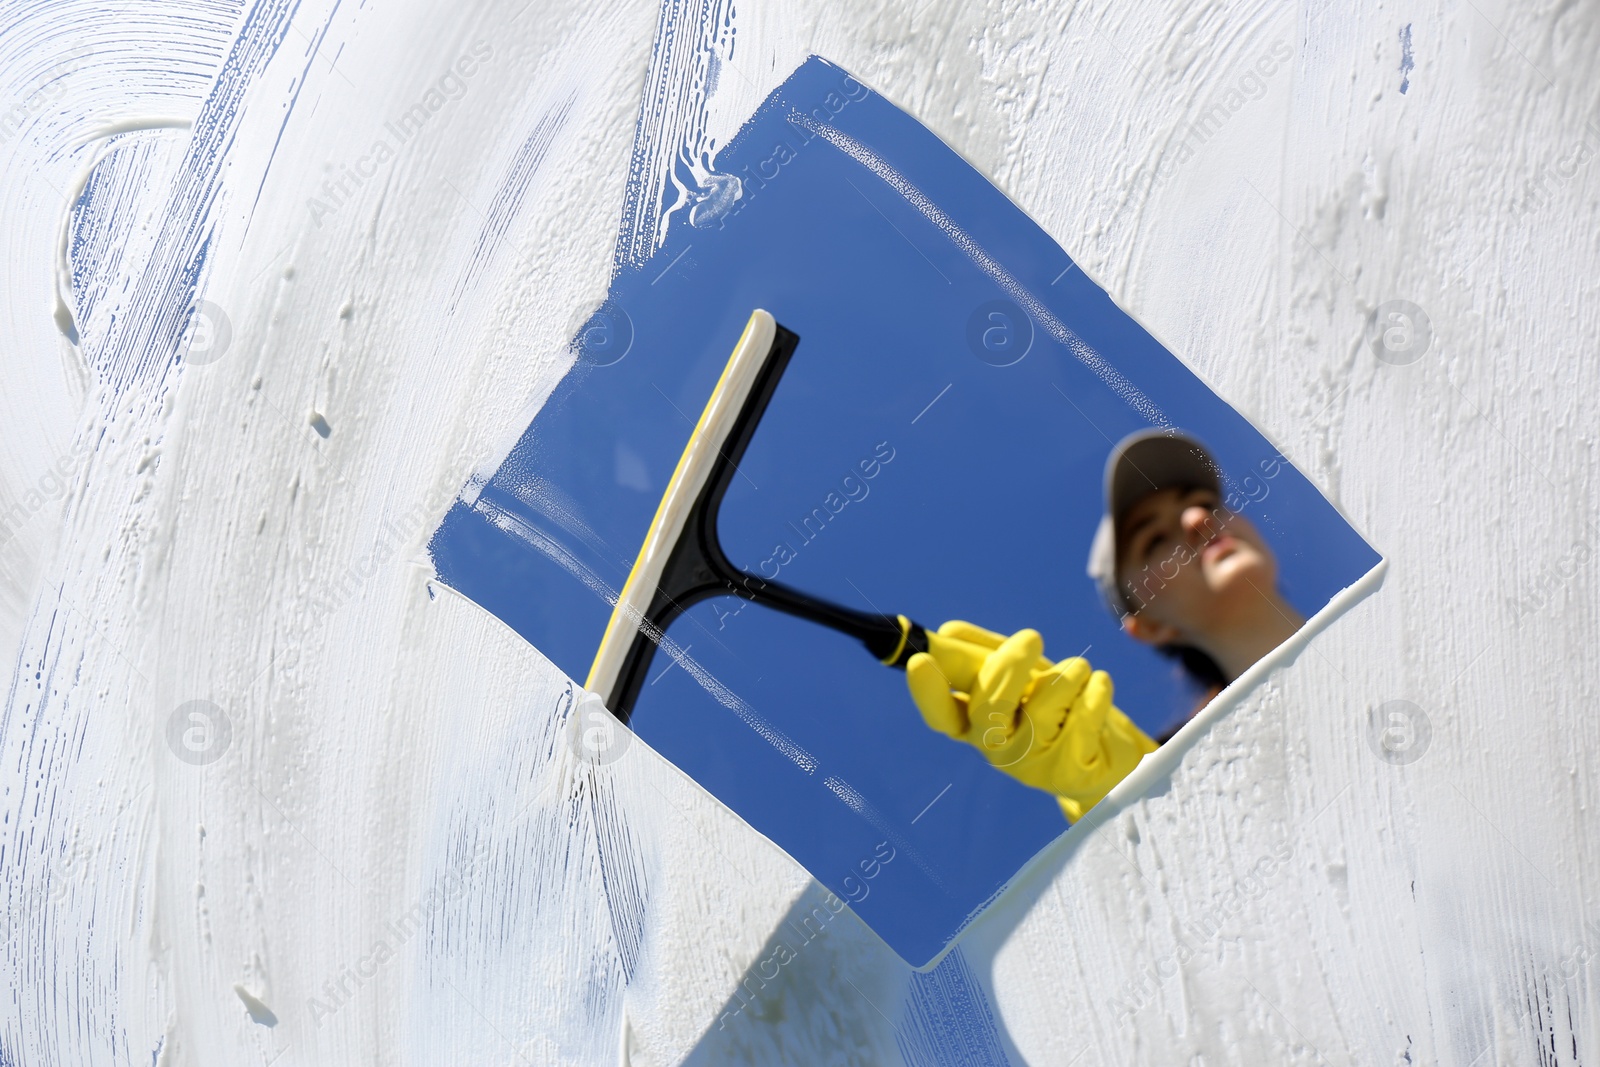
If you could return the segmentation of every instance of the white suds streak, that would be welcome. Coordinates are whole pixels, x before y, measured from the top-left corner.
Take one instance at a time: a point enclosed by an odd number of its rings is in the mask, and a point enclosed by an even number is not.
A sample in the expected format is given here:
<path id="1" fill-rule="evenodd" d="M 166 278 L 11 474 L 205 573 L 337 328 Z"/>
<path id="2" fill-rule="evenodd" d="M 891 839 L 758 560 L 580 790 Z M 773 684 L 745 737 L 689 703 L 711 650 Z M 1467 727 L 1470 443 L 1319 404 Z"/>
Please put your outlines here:
<path id="1" fill-rule="evenodd" d="M 927 860 L 882 813 L 851 785 L 839 777 L 830 775 L 824 779 L 824 785 L 857 814 L 864 819 L 893 844 L 897 851 L 904 852 L 940 890 L 948 891 L 947 885 Z"/>
<path id="2" fill-rule="evenodd" d="M 579 539 L 599 556 L 613 555 L 611 548 L 577 513 L 574 506 L 569 506 L 560 493 L 544 479 L 535 475 L 518 472 L 519 476 L 515 482 L 507 478 L 500 478 L 500 486 L 519 501 L 534 509 L 567 533 Z M 477 497 L 467 501 L 463 493 L 463 500 L 470 505 Z M 502 469 L 503 474 L 510 473 Z"/>
<path id="3" fill-rule="evenodd" d="M 322 46 L 332 26 L 332 11 L 317 30 L 314 37 L 304 38 L 305 47 L 304 51 L 305 61 L 299 74 L 294 81 L 292 90 L 283 113 L 277 136 L 260 178 L 248 215 L 252 218 L 266 183 L 267 176 L 301 94 L 309 83 L 313 64 L 318 58 Z M 333 12 L 337 11 L 339 4 L 335 2 Z M 295 7 L 298 14 L 298 0 Z M 332 71 L 332 62 L 328 68 Z"/>
<path id="4" fill-rule="evenodd" d="M 577 94 L 574 90 L 541 115 L 514 157 L 484 217 L 468 267 L 458 282 L 448 304 L 448 312 L 453 314 L 465 294 L 477 286 L 479 279 L 490 264 L 511 223 L 519 214 L 531 184 L 548 156 L 551 147 L 566 126 L 577 100 Z M 513 248 L 511 253 L 523 259 Z M 524 258 L 522 265 L 525 270 L 528 265 Z"/>
<path id="5" fill-rule="evenodd" d="M 129 254 L 131 230 L 139 224 L 140 192 L 158 177 L 152 160 L 164 146 L 155 138 L 109 142 L 99 146 L 65 199 L 71 206 L 63 215 L 59 233 L 56 293 L 58 325 L 64 315 L 71 321 L 86 359 L 97 350 L 95 322 L 96 309 L 105 302 L 114 306 L 119 290 L 107 290 L 124 276 L 117 268 Z"/>
<path id="6" fill-rule="evenodd" d="M 1002 1045 L 994 1014 L 983 986 L 966 962 L 960 948 L 955 948 L 938 966 L 928 973 L 910 975 L 908 995 L 903 1005 L 901 1025 L 896 1028 L 896 1040 L 906 1064 L 916 1067 L 1009 1067 L 1011 1062 Z"/>
<path id="7" fill-rule="evenodd" d="M 819 765 L 816 758 L 774 726 L 685 652 L 683 648 L 633 608 L 626 612 L 631 623 L 693 677 L 698 684 L 772 746 L 808 774 L 814 773 Z M 600 576 L 565 548 L 523 520 L 480 497 L 473 507 L 499 529 L 520 539 L 561 566 L 612 607 L 616 607 L 620 596 Z"/>
<path id="8" fill-rule="evenodd" d="M 569 1062 L 599 1063 L 598 1050 L 617 1018 L 642 941 L 648 852 L 629 859 L 618 851 L 633 846 L 623 823 L 630 815 L 618 796 L 614 774 L 570 774 L 573 761 L 565 758 L 575 686 L 567 682 L 549 706 L 546 687 L 528 714 L 518 715 L 452 776 L 456 786 L 443 827 L 448 867 L 470 866 L 472 893 L 429 912 L 427 978 L 435 994 L 452 1005 L 471 1004 L 464 1017 L 477 1029 L 486 1022 L 509 1035 L 517 1031 L 504 1020 L 525 1018 L 528 1007 L 497 1002 L 505 968 L 524 963 L 531 950 L 580 990 L 581 1005 L 565 1004 L 577 1019 Z M 510 1057 L 512 1063 L 555 1063 L 536 1054 Z M 523 944 L 532 931 L 549 932 L 533 950 Z M 593 905 L 604 896 L 606 915 Z"/>
<path id="9" fill-rule="evenodd" d="M 642 852 L 631 833 L 625 807 L 618 802 L 614 783 L 609 775 L 591 772 L 589 795 L 601 879 L 624 981 L 631 980 L 637 964 L 644 933 L 644 923 L 649 894 L 649 883 Z"/>
<path id="10" fill-rule="evenodd" d="M 281 45 L 297 5 L 286 0 L 269 0 L 251 7 L 234 45 L 222 65 L 213 88 L 196 117 L 189 147 L 174 183 L 147 266 L 137 277 L 126 315 L 117 317 L 110 330 L 103 373 L 116 394 L 160 365 L 171 365 L 185 331 L 212 237 L 211 213 L 225 168 L 227 150 L 238 130 L 244 94 Z"/>
<path id="11" fill-rule="evenodd" d="M 915 186 L 873 151 L 834 127 L 820 122 L 792 108 L 788 121 L 823 137 L 887 184 L 937 228 L 1005 292 L 1122 400 L 1154 426 L 1164 428 L 1172 425 L 1162 410 L 1108 361 L 1062 322 L 1023 285 L 988 254 L 979 244 Z"/>
<path id="12" fill-rule="evenodd" d="M 359 89 L 322 74 L 294 102 L 302 40 L 294 30 L 251 86 L 206 268 L 260 294 L 227 362 L 182 382 L 165 412 L 127 389 L 111 419 L 93 380 L 60 386 L 46 282 L 84 132 L 109 114 L 198 113 L 251 8 L 156 0 L 123 17 L 75 4 L 15 5 L 0 44 L 7 212 L 5 507 L 77 422 L 93 448 L 74 486 L 0 551 L 0 626 L 17 630 L 0 730 L 0 901 L 8 922 L 0 1060 L 36 1064 L 340 1061 L 352 1050 L 438 1063 L 829 1062 L 845 1034 L 862 1062 L 984 1063 L 978 1042 L 951 1039 L 967 984 L 942 966 L 927 983 L 865 930 L 837 922 L 768 988 L 783 1018 L 748 1012 L 722 1032 L 715 1015 L 787 908 L 794 866 L 672 768 L 632 757 L 591 777 L 612 782 L 651 881 L 635 982 L 622 983 L 587 791 L 551 705 L 568 680 L 470 604 L 382 601 L 345 617 L 338 640 L 310 640 L 298 590 L 326 559 L 364 552 L 372 478 L 307 495 L 298 443 L 221 412 L 256 361 L 273 381 L 320 371 L 322 290 L 369 294 L 376 315 L 333 363 L 369 428 L 410 418 L 378 453 L 369 433 L 349 436 L 348 457 L 414 485 L 491 431 L 483 391 L 540 398 L 506 426 L 519 437 L 556 383 L 555 367 L 474 365 L 470 324 L 439 320 L 477 222 L 444 248 L 409 243 L 452 204 L 442 181 L 483 164 L 482 209 L 538 115 L 510 124 L 517 88 L 465 111 L 449 156 L 422 152 L 394 171 L 376 255 L 293 256 L 302 284 L 262 285 L 307 230 L 296 191 L 348 131 L 309 122 L 314 105 L 380 121 L 452 25 L 436 4 L 367 4 L 356 36 L 373 64 Z M 1058 218 L 1130 217 L 1107 232 L 1109 287 L 1184 297 L 1205 277 L 1207 313 L 1194 321 L 1196 369 L 1263 426 L 1416 580 L 1374 595 L 1198 737 L 1165 753 L 1173 771 L 1130 784 L 1102 829 L 1060 840 L 960 948 L 1016 1063 L 1280 1062 L 1284 1039 L 1366 1060 L 1476 1060 L 1485 1049 L 1541 1049 L 1550 1063 L 1593 1062 L 1592 963 L 1600 938 L 1585 890 L 1596 879 L 1595 728 L 1582 713 L 1600 694 L 1575 649 L 1595 642 L 1595 576 L 1587 511 L 1598 302 L 1573 298 L 1570 282 L 1596 272 L 1593 135 L 1579 128 L 1600 58 L 1600 22 L 1552 15 L 1560 55 L 1525 59 L 1468 7 L 1436 17 L 1417 39 L 1478 89 L 1423 101 L 1365 91 L 1396 49 L 1391 17 L 1332 5 L 1297 29 L 1295 84 L 1228 133 L 1269 156 L 1290 217 L 1308 217 L 1362 274 L 1363 293 L 1330 293 L 1327 267 L 1254 213 L 1214 210 L 1241 161 L 1221 143 L 1152 198 L 1138 144 L 1170 123 L 1133 112 L 1114 56 L 1081 64 L 1086 27 L 1025 4 L 982 14 L 944 2 L 930 9 L 952 32 L 908 34 L 893 10 L 807 2 L 755 21 L 749 72 L 779 80 L 796 24 L 819 26 L 831 52 L 993 158 L 1031 151 L 1016 197 Z M 608 153 L 569 151 L 580 113 L 605 126 L 639 112 L 641 83 L 605 61 L 627 50 L 635 16 L 601 11 L 600 33 L 514 2 L 482 9 L 482 25 L 534 64 L 558 50 L 584 59 L 582 103 L 530 186 L 523 211 L 564 255 L 546 293 L 485 294 L 482 327 L 559 333 L 590 294 L 560 281 L 612 268 L 618 202 L 573 212 L 566 187 L 604 188 Z M 112 141 L 72 249 L 78 299 L 98 302 L 80 356 L 100 370 L 111 316 L 136 356 L 126 301 L 136 293 L 191 134 L 161 133 Z M 304 656 L 225 765 L 175 764 L 159 732 L 175 699 L 238 694 L 239 667 L 290 649 Z M 361 957 L 386 922 L 478 841 L 487 875 L 320 1032 L 308 1024 L 304 999 Z M 1199 27 L 1206 62 L 1174 74 L 1188 99 L 1217 101 L 1279 11 L 1245 4 Z M 1385 367 L 1358 340 L 1372 301 L 1422 295 L 1440 335 L 1418 366 Z M 1395 768 L 1371 752 L 1362 706 L 1400 695 L 1443 717 L 1421 764 Z M 353 895 L 234 775 L 294 791 L 308 838 L 361 876 Z M 1218 967 L 1221 940 L 1173 955 L 1190 917 L 1234 914 L 1250 958 Z M 1170 4 L 1120 5 L 1117 39 L 1169 40 L 1186 26 Z M 281 116 L 287 127 L 245 249 L 237 232 Z M 45 95 L 39 52 L 82 44 L 93 54 Z M 229 984 L 263 991 L 289 1027 L 251 1027 Z M 1507 735 L 1555 772 L 1480 757 Z M 1469 509 L 1417 507 L 1474 493 L 1486 479 L 1512 488 Z M 1290 862 L 1265 877 L 1257 864 L 1311 818 Z M 509 504 L 586 560 L 604 560 L 533 511 Z M 953 55 L 978 38 L 1009 53 L 978 66 Z M 1428 1010 L 1430 993 L 1466 1004 L 1467 1028 Z M 1414 625 L 1418 602 L 1453 622 L 1436 640 Z M 1506 553 L 1497 530 L 1524 525 L 1530 551 Z M 1463 25 L 1492 34 L 1493 56 L 1460 42 Z M 1529 677 L 1553 714 L 1526 715 Z M 1346 856 L 1360 839 L 1389 841 L 1382 855 Z M 1439 261 L 1469 265 L 1452 285 L 1438 285 Z M 1535 588 L 1542 610 L 1501 606 Z M 1224 1025 L 1266 995 L 1250 1026 Z M 1370 1004 L 1397 1004 L 1402 1033 Z"/>
<path id="13" fill-rule="evenodd" d="M 486 518 L 497 528 L 519 539 L 556 563 L 586 586 L 597 596 L 614 606 L 618 599 L 618 593 L 603 579 L 562 545 L 519 517 L 480 497 L 471 507 Z"/>
<path id="14" fill-rule="evenodd" d="M 668 0 L 663 4 L 637 123 L 615 256 L 616 267 L 637 267 L 645 263 L 664 242 L 668 218 L 683 196 L 675 171 L 680 165 L 693 165 L 710 146 L 705 143 L 706 101 L 712 86 L 711 70 L 719 39 L 731 30 L 730 0 Z"/>
<path id="15" fill-rule="evenodd" d="M 685 653 L 678 644 L 641 617 L 635 620 L 641 632 L 665 651 L 705 689 L 717 700 L 736 714 L 765 740 L 808 774 L 814 773 L 819 765 L 816 758 L 769 723 L 743 700 L 725 686 L 700 664 Z"/>

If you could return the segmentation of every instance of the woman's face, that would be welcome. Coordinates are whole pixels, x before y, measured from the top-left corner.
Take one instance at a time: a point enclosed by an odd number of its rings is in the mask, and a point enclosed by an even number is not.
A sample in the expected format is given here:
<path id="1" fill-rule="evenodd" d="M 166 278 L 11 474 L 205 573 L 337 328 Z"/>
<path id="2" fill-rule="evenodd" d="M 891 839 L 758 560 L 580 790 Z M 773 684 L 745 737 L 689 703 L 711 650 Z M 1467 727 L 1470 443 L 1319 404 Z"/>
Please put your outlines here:
<path id="1" fill-rule="evenodd" d="M 1222 510 L 1217 494 L 1209 489 L 1170 489 L 1156 492 L 1135 503 L 1118 526 L 1119 578 L 1138 611 L 1124 624 L 1133 636 L 1152 643 L 1193 642 L 1259 609 L 1260 600 L 1273 590 L 1277 576 L 1275 559 L 1258 532 L 1244 517 Z"/>

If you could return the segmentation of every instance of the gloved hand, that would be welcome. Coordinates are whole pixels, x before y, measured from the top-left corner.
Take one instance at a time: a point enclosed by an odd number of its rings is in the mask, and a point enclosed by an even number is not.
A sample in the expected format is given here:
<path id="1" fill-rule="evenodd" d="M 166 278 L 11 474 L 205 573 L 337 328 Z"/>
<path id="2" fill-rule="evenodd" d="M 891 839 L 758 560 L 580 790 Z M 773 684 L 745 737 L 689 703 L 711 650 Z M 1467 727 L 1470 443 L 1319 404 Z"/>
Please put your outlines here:
<path id="1" fill-rule="evenodd" d="M 995 767 L 1030 786 L 1055 794 L 1066 817 L 1073 822 L 1101 799 L 1157 745 L 1112 704 L 1112 682 L 1106 671 L 1092 671 L 1087 661 L 1077 656 L 1054 663 L 1042 656 L 1043 641 L 1037 631 L 1026 628 L 1008 638 L 957 619 L 928 634 L 929 652 L 912 655 L 905 670 L 912 697 L 930 728 L 977 747 Z"/>

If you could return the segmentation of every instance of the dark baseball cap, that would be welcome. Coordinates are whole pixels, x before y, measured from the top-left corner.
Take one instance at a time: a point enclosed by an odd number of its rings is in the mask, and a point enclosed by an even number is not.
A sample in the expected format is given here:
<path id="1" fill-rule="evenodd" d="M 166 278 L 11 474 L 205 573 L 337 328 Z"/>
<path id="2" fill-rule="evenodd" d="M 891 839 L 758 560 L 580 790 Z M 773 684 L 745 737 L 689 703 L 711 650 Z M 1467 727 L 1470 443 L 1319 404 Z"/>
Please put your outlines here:
<path id="1" fill-rule="evenodd" d="M 1221 496 L 1222 474 L 1211 454 L 1195 439 L 1177 431 L 1152 429 L 1132 433 L 1118 442 L 1108 457 L 1104 474 L 1104 511 L 1091 546 L 1086 573 L 1095 581 L 1109 609 L 1119 617 L 1134 611 L 1118 581 L 1117 526 L 1134 504 L 1153 493 L 1172 488 L 1207 488 Z"/>

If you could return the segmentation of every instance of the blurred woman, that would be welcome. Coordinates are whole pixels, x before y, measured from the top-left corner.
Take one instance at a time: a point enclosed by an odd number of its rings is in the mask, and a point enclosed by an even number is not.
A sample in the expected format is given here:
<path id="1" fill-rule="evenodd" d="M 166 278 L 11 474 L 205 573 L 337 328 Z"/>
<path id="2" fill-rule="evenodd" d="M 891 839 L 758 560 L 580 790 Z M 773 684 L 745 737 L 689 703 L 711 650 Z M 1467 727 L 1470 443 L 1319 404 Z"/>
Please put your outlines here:
<path id="1" fill-rule="evenodd" d="M 1112 450 L 1105 473 L 1105 511 L 1090 551 L 1088 571 L 1128 635 L 1177 659 L 1199 684 L 1203 694 L 1190 716 L 1253 664 L 1293 635 L 1305 621 L 1277 588 L 1277 563 L 1265 541 L 1248 519 L 1225 507 L 1220 470 L 1200 442 L 1177 433 L 1147 430 L 1124 439 Z M 930 637 L 930 651 L 913 656 L 906 667 L 910 692 L 929 727 L 978 747 L 996 768 L 1057 797 L 1067 818 L 1075 821 L 1158 746 L 1112 704 L 1112 679 L 1077 656 L 1056 663 L 1044 658 L 1042 637 L 1030 628 L 1007 637 L 961 621 L 951 621 Z"/>

